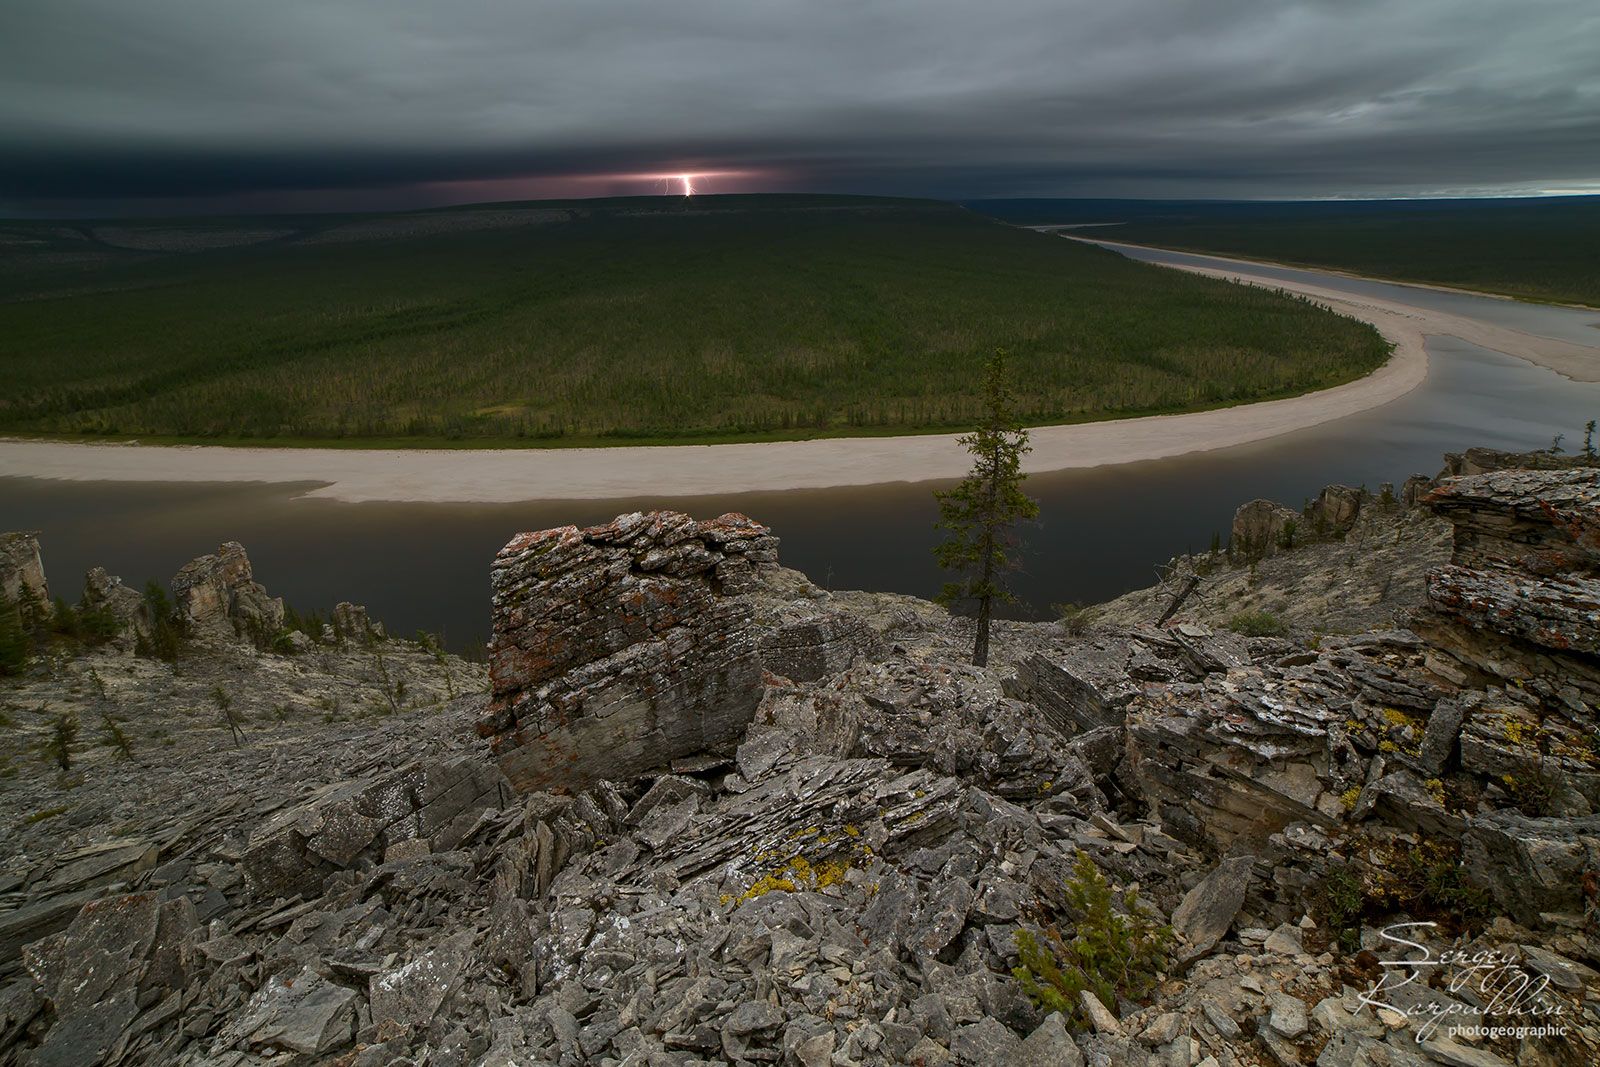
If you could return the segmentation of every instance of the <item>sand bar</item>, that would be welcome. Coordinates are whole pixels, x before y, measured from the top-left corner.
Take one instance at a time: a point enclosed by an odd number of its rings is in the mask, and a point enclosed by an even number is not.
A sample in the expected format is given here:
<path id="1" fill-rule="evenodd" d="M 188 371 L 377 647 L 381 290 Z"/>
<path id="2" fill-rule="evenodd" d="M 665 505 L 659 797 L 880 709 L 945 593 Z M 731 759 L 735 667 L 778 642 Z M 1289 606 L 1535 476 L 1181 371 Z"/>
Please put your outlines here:
<path id="1" fill-rule="evenodd" d="M 971 461 L 952 434 L 711 445 L 499 450 L 379 450 L 101 444 L 0 439 L 0 475 L 84 481 L 321 483 L 307 494 L 344 501 L 479 502 L 689 496 L 957 479 Z M 1581 381 L 1600 381 L 1600 350 L 1503 328 L 1458 316 L 1300 283 L 1250 277 L 1247 263 L 1236 268 L 1182 267 L 1200 273 L 1307 295 L 1334 310 L 1373 324 L 1394 346 L 1394 357 L 1372 374 L 1348 384 L 1301 396 L 1209 411 L 1033 429 L 1026 470 L 1036 473 L 1161 458 L 1259 441 L 1371 409 L 1406 394 L 1427 377 L 1426 334 L 1445 334 L 1534 362 Z"/>

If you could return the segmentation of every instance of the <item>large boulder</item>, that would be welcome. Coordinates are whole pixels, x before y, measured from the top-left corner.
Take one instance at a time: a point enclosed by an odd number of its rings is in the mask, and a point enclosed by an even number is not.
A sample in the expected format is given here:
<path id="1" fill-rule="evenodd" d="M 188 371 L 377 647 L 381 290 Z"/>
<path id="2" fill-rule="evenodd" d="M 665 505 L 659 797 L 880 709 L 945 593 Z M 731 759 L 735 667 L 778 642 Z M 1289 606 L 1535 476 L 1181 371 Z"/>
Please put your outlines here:
<path id="1" fill-rule="evenodd" d="M 262 643 L 274 636 L 283 625 L 285 610 L 282 599 L 272 597 L 253 577 L 252 566 L 243 546 L 236 542 L 226 542 L 215 553 L 202 556 L 185 565 L 173 579 L 172 586 L 179 619 L 189 637 L 201 640 L 231 641 L 244 636 Z"/>
<path id="2" fill-rule="evenodd" d="M 1465 833 L 1461 867 L 1464 879 L 1489 891 L 1498 907 L 1525 925 L 1540 926 L 1544 912 L 1581 914 L 1597 889 L 1595 880 L 1600 869 L 1600 815 L 1573 819 L 1528 816 L 1504 809 L 1475 820 Z"/>
<path id="3" fill-rule="evenodd" d="M 53 1025 L 27 1062 L 42 1067 L 78 1067 L 120 1058 L 119 1049 L 140 1012 L 182 989 L 196 966 L 189 938 L 197 926 L 195 910 L 188 899 L 162 900 L 157 892 L 139 892 L 92 901 L 82 906 L 66 929 L 29 945 L 25 954 L 27 965 L 52 1013 Z"/>
<path id="4" fill-rule="evenodd" d="M 493 633 L 490 645 L 491 707 L 479 725 L 517 789 L 581 788 L 601 778 L 622 779 L 664 765 L 672 759 L 735 741 L 744 732 L 760 699 L 762 670 L 752 606 L 741 594 L 755 586 L 759 572 L 776 564 L 777 540 L 766 527 L 736 513 L 702 522 L 676 511 L 626 514 L 604 525 L 583 529 L 571 526 L 518 535 L 499 552 L 493 567 Z"/>

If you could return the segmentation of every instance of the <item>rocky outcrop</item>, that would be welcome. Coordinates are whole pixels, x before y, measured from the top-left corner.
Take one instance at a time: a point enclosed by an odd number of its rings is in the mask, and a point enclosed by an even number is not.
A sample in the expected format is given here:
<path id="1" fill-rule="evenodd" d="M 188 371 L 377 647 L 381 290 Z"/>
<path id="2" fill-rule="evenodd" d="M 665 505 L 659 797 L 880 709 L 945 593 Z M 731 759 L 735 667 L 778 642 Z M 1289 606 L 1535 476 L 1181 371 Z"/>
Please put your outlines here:
<path id="1" fill-rule="evenodd" d="M 1600 702 L 1600 469 L 1577 468 L 1542 472 L 1510 469 L 1446 480 L 1426 498 L 1427 504 L 1450 521 L 1454 529 L 1452 561 L 1428 575 L 1428 606 L 1417 618 L 1416 627 L 1440 650 L 1433 667 L 1462 684 L 1489 680 L 1526 688 L 1577 716 Z"/>
<path id="2" fill-rule="evenodd" d="M 242 545 L 227 541 L 216 553 L 199 557 L 184 566 L 173 579 L 172 585 L 179 621 L 188 637 L 202 641 L 229 641 L 245 636 L 261 643 L 270 640 L 282 626 L 285 615 L 283 600 L 269 596 L 265 588 L 254 580 L 250 561 Z"/>
<path id="3" fill-rule="evenodd" d="M 1566 455 L 1548 450 L 1537 450 L 1529 452 L 1513 452 L 1483 447 L 1472 447 L 1461 453 L 1446 453 L 1439 479 L 1481 474 L 1494 471 L 1513 469 L 1544 471 L 1596 466 L 1595 459 L 1582 455 Z"/>
<path id="4" fill-rule="evenodd" d="M 519 535 L 500 551 L 491 573 L 494 593 L 490 667 L 494 699 L 479 731 L 489 738 L 507 776 L 518 789 L 582 788 L 602 777 L 626 778 L 740 737 L 759 703 L 762 671 L 752 605 L 739 595 L 753 587 L 761 569 L 776 564 L 777 540 L 766 527 L 734 513 L 703 522 L 677 512 L 633 513 L 589 529 L 567 527 Z"/>
<path id="5" fill-rule="evenodd" d="M 29 532 L 0 532 L 0 595 L 11 604 L 22 604 L 28 602 L 41 606 L 49 604 L 49 589 L 42 563 L 37 534 Z"/>
<path id="6" fill-rule="evenodd" d="M 1468 534 L 1450 568 L 1475 574 L 1501 568 L 1522 600 L 1434 604 L 1425 635 L 1400 627 L 1300 642 L 1195 625 L 1102 627 L 1079 639 L 1050 624 L 997 623 L 990 667 L 969 666 L 970 624 L 890 597 L 827 593 L 775 565 L 775 539 L 756 522 L 658 513 L 517 537 L 495 563 L 494 694 L 432 711 L 389 705 L 402 664 L 410 693 L 435 663 L 426 649 L 385 651 L 368 691 L 325 700 L 327 732 L 171 760 L 167 768 L 101 761 L 96 790 L 71 789 L 72 815 L 45 805 L 71 788 L 35 775 L 0 792 L 33 797 L 45 829 L 6 807 L 0 836 L 26 864 L 0 891 L 0 946 L 26 947 L 27 974 L 0 987 L 0 1062 L 276 1065 L 680 1063 L 1128 1065 L 1581 1064 L 1600 1056 L 1592 1005 L 1600 990 L 1600 771 L 1593 706 L 1570 672 L 1595 656 L 1554 625 L 1528 625 L 1550 611 L 1547 585 L 1585 579 L 1591 498 L 1543 475 L 1519 486 L 1462 479 L 1439 490 Z M 1051 1015 L 1023 991 L 1018 933 L 1090 944 L 1096 924 L 1075 874 L 1085 855 L 1105 877 L 1113 912 L 1141 911 L 1178 938 L 1142 1002 L 1078 993 Z M 1502 958 L 1540 981 L 1537 1022 L 1559 1019 L 1561 1035 L 1451 1037 L 1444 1026 L 1518 1023 L 1450 968 L 1384 987 L 1385 1008 L 1363 1001 L 1402 956 L 1379 930 L 1412 919 L 1407 934 L 1454 959 Z M 156 702 L 215 689 L 201 657 L 166 667 L 96 656 L 88 676 L 28 679 L 13 705 L 24 730 L 49 726 L 40 701 L 114 702 L 152 668 Z M 252 727 L 319 668 L 345 683 L 378 654 L 355 640 L 295 659 L 213 647 L 240 698 L 277 669 L 279 688 L 250 707 Z M 1397 507 L 1388 492 L 1363 503 L 1348 540 Z"/>
<path id="7" fill-rule="evenodd" d="M 1287 539 L 1286 531 L 1294 531 L 1302 517 L 1293 510 L 1266 499 L 1257 499 L 1242 505 L 1236 510 L 1232 521 L 1230 547 L 1234 555 L 1245 560 L 1257 559 L 1275 554 L 1284 544 Z"/>
<path id="8" fill-rule="evenodd" d="M 84 609 L 110 621 L 112 633 L 111 643 L 123 651 L 134 651 L 141 640 L 149 640 L 152 628 L 150 609 L 141 593 L 125 585 L 120 578 L 109 574 L 103 567 L 96 567 L 87 572 L 81 604 Z"/>
<path id="9" fill-rule="evenodd" d="M 364 644 L 385 639 L 387 635 L 382 624 L 372 620 L 365 606 L 346 602 L 340 602 L 335 605 L 330 625 L 332 640 L 351 641 Z"/>
<path id="10" fill-rule="evenodd" d="M 1261 852 L 1271 837 L 1295 823 L 1334 828 L 1345 813 L 1344 794 L 1360 790 L 1371 772 L 1370 754 L 1384 747 L 1399 748 L 1391 736 L 1400 727 L 1390 719 L 1425 715 L 1443 693 L 1421 676 L 1421 644 L 1404 632 L 1336 642 L 1318 652 L 1287 656 L 1277 662 L 1211 671 L 1196 685 L 1150 686 L 1127 705 L 1128 773 L 1173 834 L 1217 855 L 1242 848 Z"/>
<path id="11" fill-rule="evenodd" d="M 1398 496 L 1399 501 L 1404 507 L 1409 508 L 1417 506 L 1425 495 L 1432 490 L 1436 480 L 1426 475 L 1415 474 L 1408 477 L 1403 484 Z"/>
<path id="12" fill-rule="evenodd" d="M 1600 469 L 1589 467 L 1547 473 L 1513 469 L 1444 481 L 1423 502 L 1453 524 L 1453 563 L 1460 566 L 1515 564 L 1536 575 L 1572 572 L 1592 574 L 1600 570 Z"/>
<path id="13" fill-rule="evenodd" d="M 1338 536 L 1346 532 L 1355 524 L 1368 497 L 1365 490 L 1336 484 L 1324 487 L 1310 505 L 1305 516 L 1311 533 L 1321 536 Z"/>

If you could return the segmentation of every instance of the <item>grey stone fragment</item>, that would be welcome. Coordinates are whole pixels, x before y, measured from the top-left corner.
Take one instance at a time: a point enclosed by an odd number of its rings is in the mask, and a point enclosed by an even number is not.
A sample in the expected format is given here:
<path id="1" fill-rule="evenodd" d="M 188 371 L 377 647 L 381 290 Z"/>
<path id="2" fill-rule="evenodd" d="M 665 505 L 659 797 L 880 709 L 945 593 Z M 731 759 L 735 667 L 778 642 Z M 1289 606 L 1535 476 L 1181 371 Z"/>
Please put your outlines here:
<path id="1" fill-rule="evenodd" d="M 909 1007 L 911 1017 L 927 1035 L 941 1042 L 947 1041 L 954 1025 L 944 998 L 939 993 L 928 993 L 916 998 Z"/>
<path id="2" fill-rule="evenodd" d="M 1124 732 L 1120 726 L 1103 726 L 1088 730 L 1071 739 L 1064 750 L 1074 757 L 1098 779 L 1104 778 L 1115 772 L 1123 757 L 1125 746 Z"/>
<path id="3" fill-rule="evenodd" d="M 1305 1033 L 1309 1026 L 1306 1005 L 1297 998 L 1284 994 L 1276 994 L 1271 999 L 1271 1008 L 1267 1024 L 1281 1036 L 1293 1040 Z"/>
<path id="4" fill-rule="evenodd" d="M 1446 809 L 1411 771 L 1400 769 L 1365 786 L 1351 817 L 1376 817 L 1386 824 L 1403 830 L 1418 833 L 1429 839 L 1458 839 L 1465 826 L 1466 818 Z"/>
<path id="5" fill-rule="evenodd" d="M 952 942 L 965 925 L 971 908 L 974 892 L 969 883 L 953 878 L 938 893 L 919 916 L 913 936 L 920 948 L 929 955 L 936 955 Z"/>
<path id="6" fill-rule="evenodd" d="M 1301 1061 L 1298 1047 L 1269 1028 L 1260 1028 L 1257 1033 L 1257 1041 L 1267 1050 L 1273 1061 L 1284 1067 L 1300 1067 Z"/>
<path id="7" fill-rule="evenodd" d="M 1528 970 L 1548 978 L 1554 987 L 1570 992 L 1580 991 L 1588 984 L 1600 986 L 1600 974 L 1588 966 L 1538 946 L 1525 944 L 1518 946 L 1522 955 L 1522 966 Z"/>
<path id="8" fill-rule="evenodd" d="M 1020 916 L 1026 891 L 1015 882 L 1005 878 L 981 881 L 972 909 L 972 913 L 977 922 L 1014 924 Z"/>
<path id="9" fill-rule="evenodd" d="M 725 1030 L 739 1036 L 746 1036 L 761 1032 L 774 1031 L 784 1023 L 784 1013 L 768 1001 L 746 1001 L 738 1006 L 728 1017 L 723 1024 Z"/>
<path id="10" fill-rule="evenodd" d="M 97 890 L 84 890 L 43 899 L 0 915 L 0 964 L 16 960 L 25 945 L 66 928 L 84 905 L 101 895 Z"/>
<path id="11" fill-rule="evenodd" d="M 1466 712 L 1466 706 L 1461 700 L 1449 698 L 1437 703 L 1428 717 L 1417 761 L 1420 768 L 1429 775 L 1439 775 L 1456 748 L 1457 740 Z"/>
<path id="12" fill-rule="evenodd" d="M 836 1040 L 836 1033 L 830 1030 L 811 1037 L 799 1043 L 794 1049 L 793 1056 L 802 1067 L 830 1067 Z"/>
<path id="13" fill-rule="evenodd" d="M 1109 706 L 1097 687 L 1066 664 L 1053 661 L 1040 654 L 1033 654 L 1018 664 L 1011 685 L 1017 696 L 1034 704 L 1057 729 L 1068 736 L 1120 724 L 1120 714 Z"/>
<path id="14" fill-rule="evenodd" d="M 1082 1067 L 1084 1060 L 1081 1052 L 1071 1038 L 1060 1013 L 1051 1013 L 1019 1047 L 1012 1062 L 1018 1067 Z"/>
<path id="15" fill-rule="evenodd" d="M 976 1023 L 958 1028 L 951 1037 L 949 1051 L 958 1063 L 977 1067 L 1014 1062 L 1022 1041 L 1007 1027 L 994 1018 L 985 1018 Z"/>
<path id="16" fill-rule="evenodd" d="M 923 1037 L 908 1053 L 908 1062 L 923 1067 L 942 1067 L 952 1061 L 952 1056 L 945 1046 L 939 1044 L 928 1037 Z"/>
<path id="17" fill-rule="evenodd" d="M 463 931 L 400 967 L 375 976 L 368 985 L 373 1024 L 393 1023 L 401 1027 L 424 1026 L 431 1021 L 448 994 L 454 989 L 466 963 L 467 953 L 476 935 L 474 931 Z"/>
<path id="18" fill-rule="evenodd" d="M 1144 1043 L 1151 1046 L 1165 1046 L 1175 1040 L 1184 1031 L 1184 1022 L 1182 1016 L 1174 1012 L 1161 1013 L 1138 1037 Z"/>
<path id="19" fill-rule="evenodd" d="M 1098 1033 L 1112 1035 L 1121 1035 L 1123 1030 L 1117 1016 L 1102 1003 L 1096 995 L 1084 989 L 1079 996 L 1080 1006 L 1094 1031 Z"/>
<path id="20" fill-rule="evenodd" d="M 1279 925 L 1267 938 L 1263 946 L 1266 952 L 1289 956 L 1301 955 L 1304 951 L 1303 933 L 1299 927 L 1285 923 Z"/>
<path id="21" fill-rule="evenodd" d="M 308 969 L 298 977 L 299 995 L 286 1005 L 284 1010 L 263 1023 L 250 1038 L 252 1045 L 287 1049 L 309 1056 L 320 1056 L 343 1046 L 351 1040 L 354 1023 L 354 1004 L 357 994 L 349 988 L 323 980 Z"/>
<path id="22" fill-rule="evenodd" d="M 1255 857 L 1246 855 L 1226 858 L 1186 894 L 1172 916 L 1171 928 L 1189 945 L 1183 954 L 1185 959 L 1194 959 L 1209 953 L 1226 935 L 1243 903 L 1253 871 Z"/>
<path id="23" fill-rule="evenodd" d="M 1465 881 L 1488 890 L 1498 906 L 1523 925 L 1540 926 L 1542 912 L 1581 912 L 1584 905 L 1581 889 L 1584 872 L 1600 868 L 1600 815 L 1577 818 L 1534 818 L 1506 809 L 1475 819 L 1463 837 L 1462 870 Z"/>
<path id="24" fill-rule="evenodd" d="M 749 782 L 757 782 L 787 757 L 793 754 L 796 739 L 791 731 L 754 723 L 746 734 L 745 740 L 738 746 L 736 759 L 740 774 Z"/>
<path id="25" fill-rule="evenodd" d="M 1234 1019 L 1211 999 L 1203 999 L 1201 1003 L 1201 1009 L 1206 1018 L 1222 1037 L 1229 1040 L 1238 1038 L 1242 1031 Z"/>
<path id="26" fill-rule="evenodd" d="M 111 995 L 91 1004 L 83 1005 L 57 1021 L 51 1028 L 29 1062 L 37 1067 L 80 1067 L 101 1062 L 137 1014 L 137 1008 L 132 990 L 124 985 Z"/>
<path id="27" fill-rule="evenodd" d="M 1513 1062 L 1484 1049 L 1474 1047 L 1447 1037 L 1437 1037 L 1423 1043 L 1421 1047 L 1432 1061 L 1451 1067 L 1514 1067 Z"/>

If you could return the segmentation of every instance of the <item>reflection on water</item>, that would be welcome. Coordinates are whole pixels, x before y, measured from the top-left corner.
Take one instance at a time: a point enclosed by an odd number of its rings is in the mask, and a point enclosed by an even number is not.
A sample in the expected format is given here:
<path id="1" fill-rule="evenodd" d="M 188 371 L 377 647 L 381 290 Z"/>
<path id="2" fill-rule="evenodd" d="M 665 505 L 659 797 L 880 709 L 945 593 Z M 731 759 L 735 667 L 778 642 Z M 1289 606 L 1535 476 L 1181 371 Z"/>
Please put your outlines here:
<path id="1" fill-rule="evenodd" d="M 186 560 L 232 538 L 247 545 L 262 583 L 302 609 L 326 609 L 341 598 L 365 603 L 396 632 L 441 631 L 457 649 L 485 638 L 488 626 L 488 566 L 496 550 L 518 530 L 604 521 L 620 511 L 666 504 L 703 517 L 737 509 L 771 525 L 783 538 L 782 559 L 826 585 L 932 594 L 943 580 L 931 561 L 936 510 L 927 484 L 664 500 L 545 502 L 511 505 L 344 503 L 295 498 L 302 486 L 69 483 L 0 478 L 0 529 L 38 529 L 54 591 L 75 599 L 83 572 L 97 563 L 133 582 L 172 575 Z M 1600 384 L 1572 383 L 1544 369 L 1449 338 L 1431 338 L 1429 380 L 1406 397 L 1370 412 L 1261 443 L 1172 459 L 1033 477 L 1027 487 L 1042 502 L 1041 522 L 1027 530 L 1025 569 L 1017 582 L 1027 610 L 1043 614 L 1053 602 L 1100 600 L 1151 582 L 1155 564 L 1180 551 L 1206 548 L 1214 531 L 1225 534 L 1236 504 L 1261 495 L 1296 505 L 1329 482 L 1376 485 L 1439 470 L 1441 453 L 1478 445 L 1523 449 L 1545 446 L 1558 431 L 1576 448 L 1586 420 L 1600 416 Z"/>

